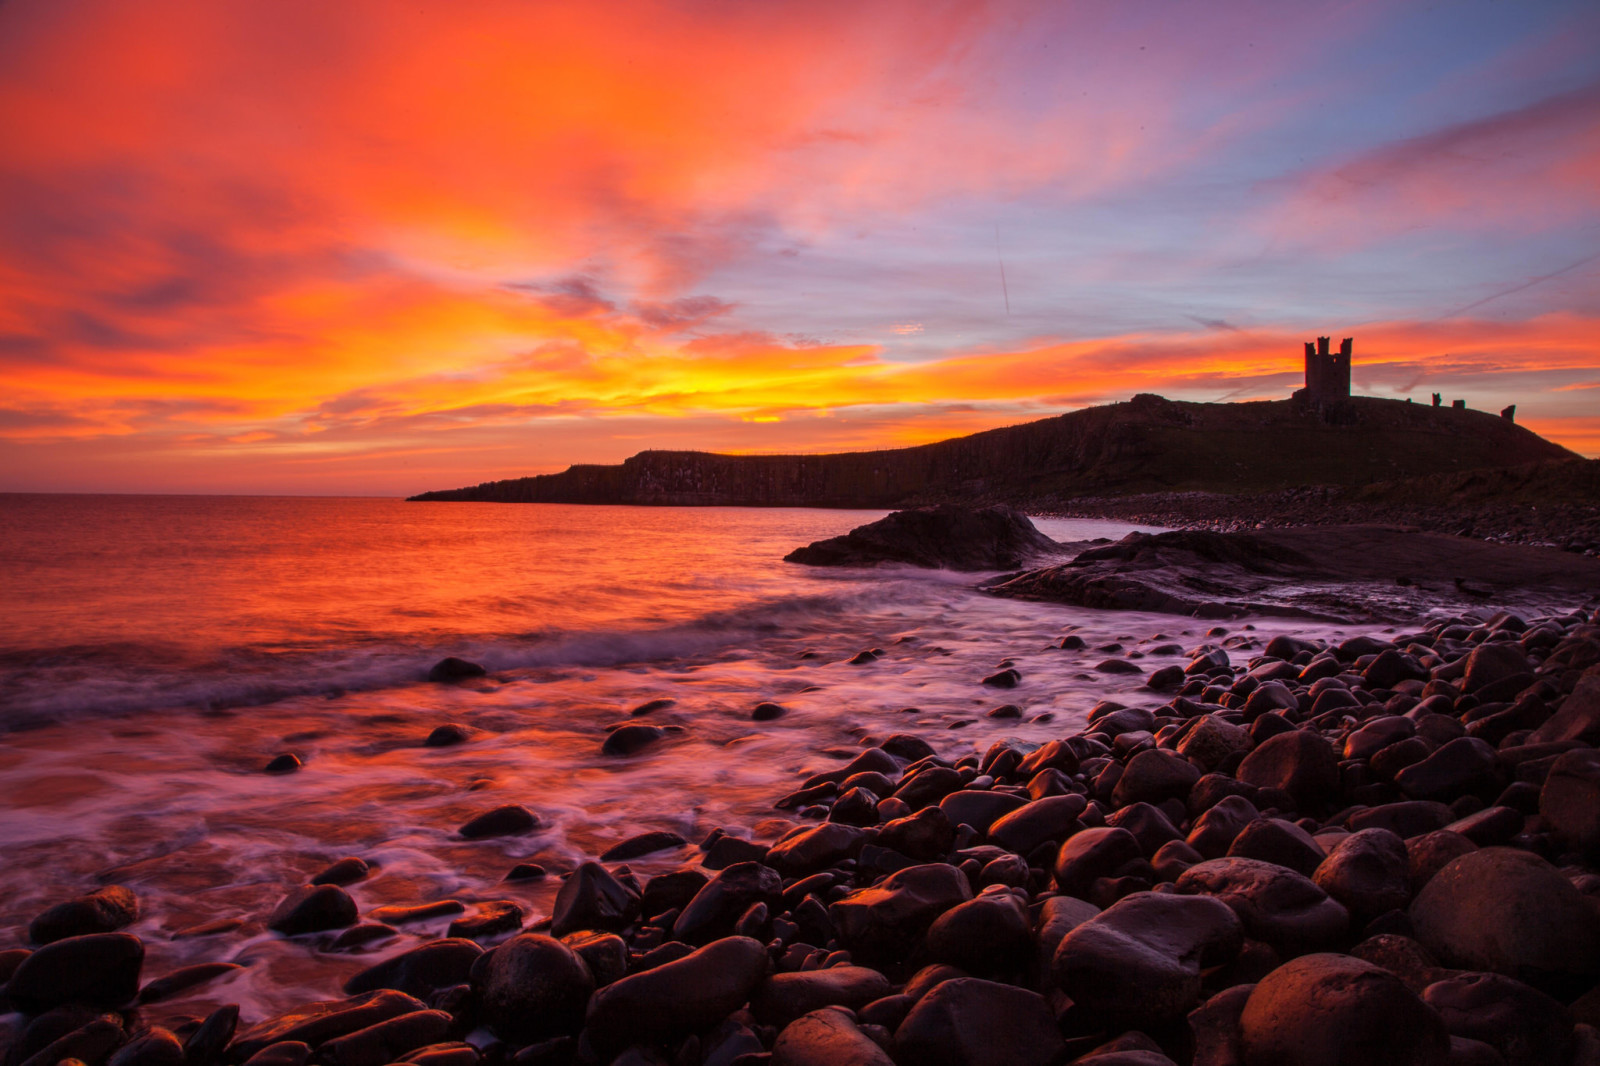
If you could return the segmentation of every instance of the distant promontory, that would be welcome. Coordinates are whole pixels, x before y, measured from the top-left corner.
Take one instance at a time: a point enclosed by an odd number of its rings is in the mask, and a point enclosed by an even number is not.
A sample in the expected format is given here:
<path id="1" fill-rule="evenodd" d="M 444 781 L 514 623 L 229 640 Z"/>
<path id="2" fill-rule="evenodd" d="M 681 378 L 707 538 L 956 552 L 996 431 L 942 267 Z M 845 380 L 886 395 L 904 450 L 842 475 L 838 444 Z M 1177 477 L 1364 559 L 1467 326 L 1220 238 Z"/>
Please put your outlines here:
<path id="1" fill-rule="evenodd" d="M 686 451 L 644 451 L 617 465 L 574 465 L 565 471 L 420 494 L 412 500 L 699 506 L 797 506 L 847 508 L 897 508 L 950 502 L 1004 503 L 1036 511 L 1067 508 L 1080 498 L 1190 492 L 1253 495 L 1313 485 L 1345 488 L 1556 460 L 1577 460 L 1578 456 L 1503 417 L 1477 411 L 1366 397 L 1344 399 L 1337 421 L 1305 404 L 1288 400 L 1225 404 L 1178 402 L 1147 394 L 1129 400 L 916 447 L 819 455 L 731 455 Z"/>

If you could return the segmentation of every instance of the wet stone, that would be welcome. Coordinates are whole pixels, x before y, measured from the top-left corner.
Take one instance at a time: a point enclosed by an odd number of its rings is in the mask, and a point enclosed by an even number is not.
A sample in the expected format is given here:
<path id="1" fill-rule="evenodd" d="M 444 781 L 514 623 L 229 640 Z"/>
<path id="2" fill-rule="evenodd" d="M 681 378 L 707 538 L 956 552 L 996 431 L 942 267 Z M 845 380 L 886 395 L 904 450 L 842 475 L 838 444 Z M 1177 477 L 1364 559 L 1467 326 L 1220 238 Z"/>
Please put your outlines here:
<path id="1" fill-rule="evenodd" d="M 352 857 L 348 857 L 336 861 L 312 877 L 308 883 L 314 886 L 327 884 L 331 885 L 344 886 L 362 881 L 369 875 L 370 867 L 363 859 Z"/>
<path id="2" fill-rule="evenodd" d="M 380 990 L 345 999 L 310 1003 L 254 1025 L 236 1037 L 226 1053 L 230 1061 L 247 1060 L 269 1046 L 285 1042 L 306 1044 L 312 1047 L 402 1014 L 425 1009 L 425 1005 L 415 998 L 394 990 Z"/>
<path id="3" fill-rule="evenodd" d="M 576 1033 L 583 1023 L 585 1007 L 594 989 L 594 978 L 584 961 L 566 945 L 546 935 L 520 934 L 479 957 L 471 967 L 470 980 L 478 996 L 482 1020 L 502 1038 L 518 1043 L 530 1043 L 551 1037 Z"/>
<path id="4" fill-rule="evenodd" d="M 1239 916 L 1247 935 L 1290 955 L 1338 947 L 1343 943 L 1349 927 L 1348 911 L 1309 879 L 1284 867 L 1252 859 L 1222 858 L 1198 864 L 1185 871 L 1175 883 L 1179 893 L 1212 895 L 1224 902 Z"/>
<path id="5" fill-rule="evenodd" d="M 640 896 L 632 888 L 620 881 L 606 868 L 595 862 L 584 862 L 566 879 L 558 893 L 551 913 L 551 933 L 557 937 L 582 929 L 621 930 L 639 914 Z"/>
<path id="6" fill-rule="evenodd" d="M 436 727 L 430 732 L 424 742 L 424 746 L 431 748 L 439 748 L 459 745 L 467 742 L 470 738 L 470 732 L 466 727 L 456 723 L 447 723 Z"/>
<path id="7" fill-rule="evenodd" d="M 836 1006 L 856 1010 L 893 993 L 893 987 L 885 976 L 877 970 L 855 965 L 843 965 L 809 971 L 773 974 L 764 981 L 752 997 L 751 1008 L 758 1021 L 768 1025 L 783 1026 L 804 1015 L 824 1007 Z"/>
<path id="8" fill-rule="evenodd" d="M 293 753 L 282 753 L 269 760 L 263 768 L 263 772 L 276 775 L 292 774 L 302 768 L 303 762 L 299 756 Z"/>
<path id="9" fill-rule="evenodd" d="M 520 903 L 510 900 L 495 900 L 479 903 L 475 914 L 452 921 L 448 930 L 448 937 L 472 940 L 485 939 L 520 930 L 525 919 L 525 911 Z"/>
<path id="10" fill-rule="evenodd" d="M 28 926 L 28 938 L 35 944 L 46 944 L 71 937 L 113 932 L 136 921 L 140 912 L 139 901 L 132 891 L 120 885 L 108 885 L 87 895 L 55 905 L 33 919 Z"/>
<path id="11" fill-rule="evenodd" d="M 464 839 L 473 840 L 504 836 L 528 834 L 541 826 L 541 821 L 535 813 L 520 804 L 506 804 L 478 814 L 461 826 L 457 833 Z"/>
<path id="12" fill-rule="evenodd" d="M 589 1002 L 586 1018 L 587 1038 L 600 1050 L 616 1050 L 637 1042 L 670 1040 L 712 1026 L 746 1003 L 768 972 L 767 950 L 757 940 L 728 936 L 681 958 L 624 978 L 596 991 Z"/>
<path id="13" fill-rule="evenodd" d="M 676 939 L 692 945 L 700 945 L 731 934 L 737 921 L 752 906 L 759 903 L 776 905 L 782 891 L 782 879 L 778 871 L 759 863 L 748 862 L 735 864 L 719 871 L 699 889 L 683 908 L 672 929 Z"/>
<path id="14" fill-rule="evenodd" d="M 958 904 L 941 914 L 932 924 L 926 936 L 927 957 L 932 961 L 950 964 L 976 976 L 1002 976 L 1020 971 L 1030 962 L 1034 949 L 1034 938 L 1026 895 L 1001 885 L 986 889 L 973 899 Z"/>
<path id="15" fill-rule="evenodd" d="M 350 977 L 342 988 L 347 995 L 356 995 L 381 989 L 392 989 L 423 1000 L 438 990 L 467 982 L 472 967 L 484 950 L 470 939 L 448 938 L 429 942 L 399 954 Z"/>
<path id="16" fill-rule="evenodd" d="M 1023 988 L 972 978 L 958 978 L 941 982 L 920 998 L 893 1035 L 898 1060 L 928 1066 L 1047 1066 L 1060 1056 L 1064 1042 L 1045 998 Z"/>
<path id="17" fill-rule="evenodd" d="M 627 724 L 618 727 L 607 736 L 601 747 L 601 753 L 610 756 L 626 756 L 635 754 L 657 743 L 666 735 L 664 730 L 658 727 L 639 724 Z"/>
<path id="18" fill-rule="evenodd" d="M 827 909 L 841 944 L 863 963 L 870 965 L 879 960 L 897 960 L 922 937 L 937 916 L 973 896 L 966 876 L 954 866 L 936 863 L 910 867 L 896 872 L 872 887 L 856 889 Z"/>
<path id="19" fill-rule="evenodd" d="M 266 921 L 268 928 L 287 936 L 292 936 L 341 928 L 354 924 L 359 917 L 355 901 L 340 886 L 325 884 L 301 886 L 291 891 L 277 906 Z"/>
<path id="20" fill-rule="evenodd" d="M 679 834 L 668 831 L 652 831 L 633 836 L 614 845 L 601 854 L 600 859 L 604 862 L 619 862 L 635 859 L 661 851 L 678 848 L 686 845 L 687 841 Z"/>
<path id="21" fill-rule="evenodd" d="M 427 680 L 438 683 L 453 683 L 487 675 L 487 670 L 481 665 L 455 657 L 446 657 L 434 665 L 429 672 Z"/>

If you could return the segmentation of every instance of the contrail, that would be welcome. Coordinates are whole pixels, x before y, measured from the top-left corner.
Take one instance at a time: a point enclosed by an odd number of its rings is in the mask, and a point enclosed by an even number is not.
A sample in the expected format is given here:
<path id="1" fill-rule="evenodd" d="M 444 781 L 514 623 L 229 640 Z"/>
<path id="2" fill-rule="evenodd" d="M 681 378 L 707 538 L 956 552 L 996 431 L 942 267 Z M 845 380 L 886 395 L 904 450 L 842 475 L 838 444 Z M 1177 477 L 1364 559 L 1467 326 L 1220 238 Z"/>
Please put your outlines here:
<path id="1" fill-rule="evenodd" d="M 997 258 L 1004 299 L 1008 318 L 1011 314 L 1009 303 L 1009 297 L 1003 260 L 1000 248 L 1000 239 L 998 223 L 995 223 L 995 235 Z"/>
<path id="2" fill-rule="evenodd" d="M 1440 316 L 1433 321 L 1443 321 L 1477 308 L 1497 299 L 1520 292 L 1573 271 L 1600 258 L 1600 253 L 1595 253 L 1548 274 L 1537 276 L 1526 282 L 1492 294 L 1486 297 Z"/>

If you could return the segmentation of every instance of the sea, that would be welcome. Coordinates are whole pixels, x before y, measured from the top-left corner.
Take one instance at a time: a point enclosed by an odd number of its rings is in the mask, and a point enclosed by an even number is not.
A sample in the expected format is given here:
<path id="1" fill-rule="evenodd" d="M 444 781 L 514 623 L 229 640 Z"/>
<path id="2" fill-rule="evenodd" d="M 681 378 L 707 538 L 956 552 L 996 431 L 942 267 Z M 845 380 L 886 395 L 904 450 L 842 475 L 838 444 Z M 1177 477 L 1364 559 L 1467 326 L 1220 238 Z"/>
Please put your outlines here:
<path id="1" fill-rule="evenodd" d="M 831 768 L 892 733 L 914 733 L 954 759 L 1006 740 L 1030 745 L 1075 731 L 1100 700 L 1151 706 L 1163 699 L 1143 688 L 1145 674 L 1212 644 L 1246 657 L 1278 631 L 1341 638 L 1346 629 L 1278 618 L 1230 624 L 994 598 L 977 587 L 988 575 L 900 567 L 816 569 L 782 561 L 791 549 L 882 517 L 870 511 L 421 503 L 387 499 L 5 494 L 0 514 L 0 949 L 25 945 L 27 921 L 52 904 L 115 882 L 139 894 L 147 979 L 195 962 L 235 962 L 241 969 L 143 1009 L 152 1021 L 176 1024 L 225 1003 L 241 1003 L 246 1023 L 313 1000 L 338 998 L 342 981 L 379 960 L 446 933 L 451 916 L 411 924 L 357 951 L 329 951 L 328 938 L 281 938 L 263 921 L 286 892 L 345 855 L 368 860 L 374 873 L 350 889 L 364 913 L 379 905 L 459 900 L 468 915 L 482 902 L 513 899 L 533 922 L 549 914 L 562 874 L 633 834 L 666 829 L 689 843 L 628 863 L 640 879 L 689 861 L 712 830 L 768 842 L 796 823 L 773 804 L 812 772 Z M 525 835 L 466 842 L 456 830 L 474 814 L 513 802 L 537 812 L 542 826 Z M 1037 519 L 1040 530 L 1064 543 L 1122 537 L 1137 527 L 1115 522 Z M 630 721 L 664 728 L 662 740 L 627 758 L 601 753 L 609 729 Z M 488 675 L 455 685 L 428 682 L 429 667 L 448 655 L 482 664 Z M 467 743 L 435 749 L 423 741 L 446 722 L 468 730 Z M 289 752 L 304 762 L 296 773 L 266 774 L 267 762 Z M 1011 690 L 982 684 L 1005 664 L 1022 675 Z M 505 882 L 518 863 L 543 865 L 544 880 Z M 1134 662 L 1140 675 L 1096 669 L 1110 658 Z M 752 720 L 758 703 L 785 709 L 777 720 Z M 1069 633 L 1087 646 L 1062 650 Z"/>

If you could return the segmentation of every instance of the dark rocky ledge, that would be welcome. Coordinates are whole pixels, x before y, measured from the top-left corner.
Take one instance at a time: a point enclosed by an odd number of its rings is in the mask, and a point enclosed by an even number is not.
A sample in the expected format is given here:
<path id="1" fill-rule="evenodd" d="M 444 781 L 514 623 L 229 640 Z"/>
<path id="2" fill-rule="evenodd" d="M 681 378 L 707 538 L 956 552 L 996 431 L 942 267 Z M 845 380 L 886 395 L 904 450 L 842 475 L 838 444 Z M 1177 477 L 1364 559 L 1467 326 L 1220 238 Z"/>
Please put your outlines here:
<path id="1" fill-rule="evenodd" d="M 957 505 L 943 505 L 936 507 L 900 511 L 844 534 L 799 548 L 786 555 L 784 561 L 814 566 L 869 566 L 884 562 L 909 564 L 921 567 L 974 571 L 1014 569 L 1068 550 L 1038 531 L 1026 516 L 1006 506 L 973 508 Z"/>

